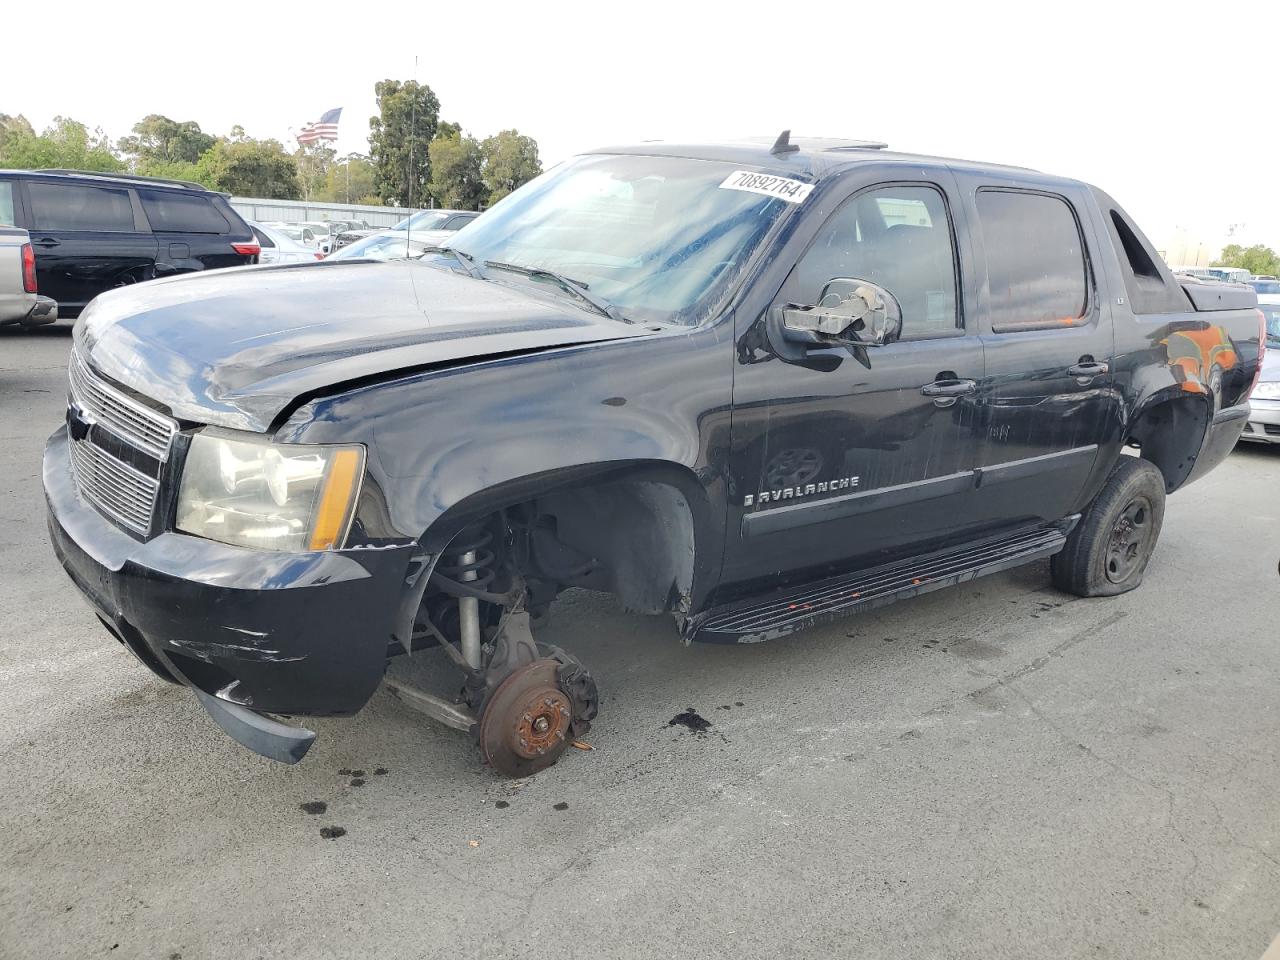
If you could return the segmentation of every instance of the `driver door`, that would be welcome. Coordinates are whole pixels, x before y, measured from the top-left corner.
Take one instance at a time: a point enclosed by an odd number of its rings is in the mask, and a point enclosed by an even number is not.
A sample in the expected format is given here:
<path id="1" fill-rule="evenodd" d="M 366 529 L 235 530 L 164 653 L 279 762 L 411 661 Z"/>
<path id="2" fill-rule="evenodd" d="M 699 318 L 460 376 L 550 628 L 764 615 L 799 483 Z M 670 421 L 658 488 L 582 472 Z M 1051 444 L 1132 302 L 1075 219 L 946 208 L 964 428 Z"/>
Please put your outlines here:
<path id="1" fill-rule="evenodd" d="M 790 273 L 770 308 L 740 329 L 735 376 L 725 583 L 810 579 L 834 570 L 872 566 L 939 545 L 963 532 L 973 493 L 983 428 L 975 396 L 985 373 L 982 343 L 972 320 L 966 326 L 953 211 L 960 208 L 946 173 L 934 172 L 935 178 L 872 186 L 853 193 L 826 219 Z M 855 348 L 828 338 L 808 346 L 779 342 L 788 338 L 778 319 L 782 307 L 814 304 L 835 280 L 867 280 L 890 292 L 902 308 L 901 338 L 882 346 Z"/>

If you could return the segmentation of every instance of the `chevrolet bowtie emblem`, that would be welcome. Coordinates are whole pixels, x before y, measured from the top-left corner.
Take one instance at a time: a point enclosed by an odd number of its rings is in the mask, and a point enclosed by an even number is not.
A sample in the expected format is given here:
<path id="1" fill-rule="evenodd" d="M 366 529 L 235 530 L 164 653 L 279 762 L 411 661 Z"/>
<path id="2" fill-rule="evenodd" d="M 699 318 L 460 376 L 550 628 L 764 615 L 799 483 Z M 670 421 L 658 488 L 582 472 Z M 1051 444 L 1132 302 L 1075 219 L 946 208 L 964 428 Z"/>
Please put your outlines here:
<path id="1" fill-rule="evenodd" d="M 94 421 L 78 403 L 71 403 L 67 411 L 67 421 L 69 433 L 72 439 L 76 441 L 81 441 L 85 440 Z"/>

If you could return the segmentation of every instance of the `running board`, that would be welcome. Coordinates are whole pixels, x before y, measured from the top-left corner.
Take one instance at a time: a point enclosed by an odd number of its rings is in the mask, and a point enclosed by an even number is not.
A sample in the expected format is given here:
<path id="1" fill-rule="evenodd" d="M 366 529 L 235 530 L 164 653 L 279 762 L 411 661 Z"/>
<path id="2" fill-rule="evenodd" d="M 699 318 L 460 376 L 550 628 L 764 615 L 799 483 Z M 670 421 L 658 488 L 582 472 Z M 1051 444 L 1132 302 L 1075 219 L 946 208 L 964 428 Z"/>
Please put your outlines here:
<path id="1" fill-rule="evenodd" d="M 831 619 L 869 610 L 906 598 L 940 589 L 1047 557 L 1063 550 L 1067 535 L 1080 518 L 1076 515 L 1058 524 L 968 544 L 890 564 L 806 584 L 793 589 L 714 608 L 686 622 L 683 635 L 684 642 L 753 643 L 775 639 Z"/>

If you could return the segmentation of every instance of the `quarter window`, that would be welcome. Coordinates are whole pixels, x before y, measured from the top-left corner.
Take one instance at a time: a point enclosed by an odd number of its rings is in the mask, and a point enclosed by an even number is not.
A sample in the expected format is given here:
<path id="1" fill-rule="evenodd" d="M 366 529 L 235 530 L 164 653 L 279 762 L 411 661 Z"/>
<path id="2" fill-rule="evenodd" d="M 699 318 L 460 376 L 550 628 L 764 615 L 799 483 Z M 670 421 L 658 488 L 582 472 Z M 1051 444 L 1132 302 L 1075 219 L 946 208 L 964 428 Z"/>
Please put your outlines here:
<path id="1" fill-rule="evenodd" d="M 792 273 L 784 295 L 791 301 L 809 304 L 817 303 L 827 282 L 839 278 L 868 280 L 885 288 L 899 301 L 903 318 L 903 339 L 921 339 L 955 334 L 962 326 L 958 311 L 954 249 L 948 215 L 942 194 L 934 187 L 903 185 L 878 188 L 849 199 L 825 224 Z"/>
<path id="2" fill-rule="evenodd" d="M 127 190 L 85 185 L 32 180 L 27 184 L 34 230 L 135 232 L 133 210 Z"/>
<path id="3" fill-rule="evenodd" d="M 16 226 L 16 216 L 13 185 L 12 181 L 0 181 L 0 226 Z"/>
<path id="4" fill-rule="evenodd" d="M 224 234 L 230 230 L 228 222 L 207 197 L 193 196 L 173 192 L 140 190 L 139 195 L 145 212 L 153 230 L 157 232 Z"/>
<path id="5" fill-rule="evenodd" d="M 1082 239 L 1073 210 L 1063 199 L 1051 195 L 983 189 L 977 194 L 977 206 L 986 255 L 992 329 L 998 333 L 1061 326 L 1072 326 L 1084 322 L 1087 305 L 1087 278 Z"/>

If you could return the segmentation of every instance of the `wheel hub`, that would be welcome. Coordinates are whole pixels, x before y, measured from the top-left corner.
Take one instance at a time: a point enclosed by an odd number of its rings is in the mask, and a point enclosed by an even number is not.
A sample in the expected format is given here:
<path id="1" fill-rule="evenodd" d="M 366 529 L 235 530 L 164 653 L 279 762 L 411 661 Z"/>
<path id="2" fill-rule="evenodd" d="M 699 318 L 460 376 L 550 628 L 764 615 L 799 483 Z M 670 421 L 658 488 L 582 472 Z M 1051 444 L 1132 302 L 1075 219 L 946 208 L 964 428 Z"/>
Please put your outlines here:
<path id="1" fill-rule="evenodd" d="M 485 706 L 480 725 L 480 747 L 484 759 L 498 771 L 509 776 L 523 776 L 544 769 L 556 761 L 566 748 L 573 712 L 571 699 L 559 686 L 556 660 L 540 659 L 516 669 L 497 687 Z"/>
<path id="2" fill-rule="evenodd" d="M 1152 534 L 1151 515 L 1151 506 L 1146 497 L 1137 497 L 1121 511 L 1113 526 L 1105 558 L 1105 572 L 1107 579 L 1114 583 L 1122 583 L 1129 579 L 1135 571 L 1144 561 L 1147 554 Z"/>

